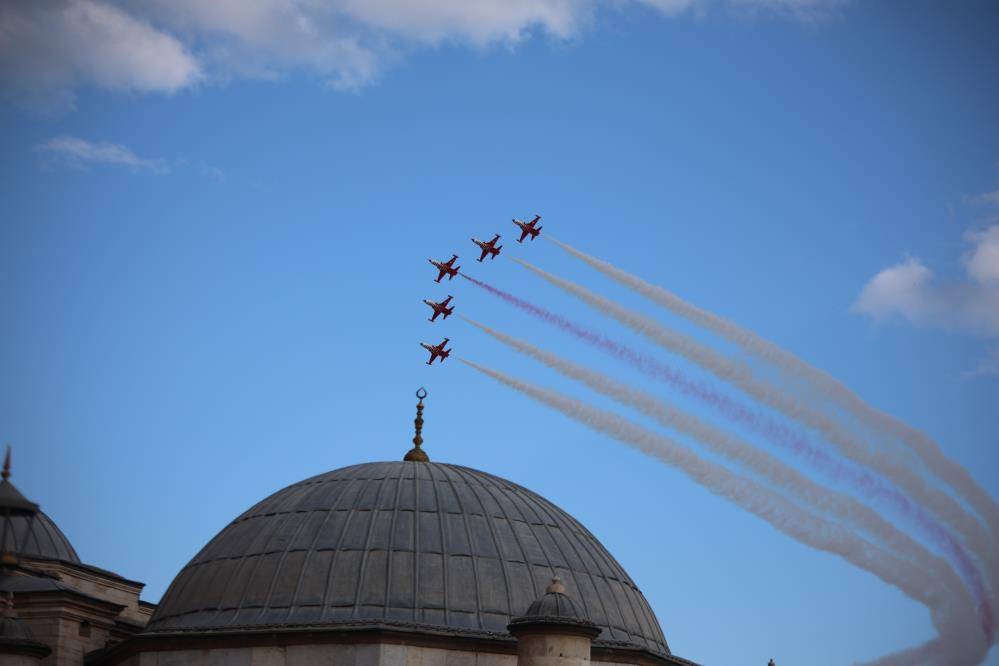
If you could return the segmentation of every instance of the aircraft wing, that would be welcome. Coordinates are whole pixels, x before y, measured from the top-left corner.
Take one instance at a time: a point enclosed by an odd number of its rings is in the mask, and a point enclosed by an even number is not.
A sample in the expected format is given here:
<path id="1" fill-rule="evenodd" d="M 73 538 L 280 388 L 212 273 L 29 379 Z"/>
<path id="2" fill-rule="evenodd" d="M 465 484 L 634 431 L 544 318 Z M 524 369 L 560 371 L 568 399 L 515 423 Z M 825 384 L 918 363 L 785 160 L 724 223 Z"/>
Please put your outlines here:
<path id="1" fill-rule="evenodd" d="M 478 261 L 482 262 L 489 252 L 489 250 L 484 248 L 481 251 L 481 255 Z"/>
<path id="2" fill-rule="evenodd" d="M 527 228 L 523 228 L 519 239 L 518 242 L 522 242 L 525 238 L 530 232 Z"/>

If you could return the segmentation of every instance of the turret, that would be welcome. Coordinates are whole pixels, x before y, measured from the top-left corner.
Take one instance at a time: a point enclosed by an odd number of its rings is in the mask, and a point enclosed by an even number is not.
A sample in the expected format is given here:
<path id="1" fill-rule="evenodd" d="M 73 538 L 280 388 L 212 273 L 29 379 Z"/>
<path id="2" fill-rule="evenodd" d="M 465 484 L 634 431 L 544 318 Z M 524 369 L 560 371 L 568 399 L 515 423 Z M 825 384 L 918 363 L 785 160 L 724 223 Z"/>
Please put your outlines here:
<path id="1" fill-rule="evenodd" d="M 592 642 L 602 630 L 589 620 L 568 595 L 560 579 L 556 577 L 547 588 L 544 595 L 531 604 L 524 615 L 513 619 L 507 628 L 518 640 L 518 666 L 589 666 Z"/>
<path id="2" fill-rule="evenodd" d="M 6 666 L 36 666 L 51 653 L 51 648 L 36 640 L 28 626 L 19 619 L 14 609 L 13 595 L 9 592 L 0 597 L 0 662 Z"/>

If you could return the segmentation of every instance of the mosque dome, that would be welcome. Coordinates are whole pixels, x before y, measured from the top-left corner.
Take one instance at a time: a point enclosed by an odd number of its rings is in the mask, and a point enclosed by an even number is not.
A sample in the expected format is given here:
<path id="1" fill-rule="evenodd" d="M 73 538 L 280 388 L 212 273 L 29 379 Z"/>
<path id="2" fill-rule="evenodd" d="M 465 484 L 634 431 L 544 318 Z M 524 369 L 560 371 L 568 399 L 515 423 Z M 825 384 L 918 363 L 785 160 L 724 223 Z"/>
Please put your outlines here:
<path id="1" fill-rule="evenodd" d="M 77 553 L 67 538 L 54 522 L 33 502 L 24 497 L 10 480 L 11 472 L 10 451 L 8 447 L 0 477 L 0 553 L 7 553 L 18 556 L 60 560 L 76 563 L 81 563 Z"/>
<path id="2" fill-rule="evenodd" d="M 79 557 L 69 540 L 50 517 L 40 510 L 31 521 L 27 516 L 9 516 L 11 534 L 17 535 L 18 543 L 14 551 L 16 555 L 35 558 L 61 560 L 77 564 L 81 562 Z"/>
<path id="3" fill-rule="evenodd" d="M 523 615 L 556 576 L 573 597 L 572 613 L 592 621 L 601 631 L 595 644 L 646 651 L 665 658 L 671 653 L 650 605 L 627 573 L 596 538 L 572 516 L 539 495 L 502 478 L 462 466 L 422 461 L 409 454 L 405 461 L 359 464 L 312 477 L 276 492 L 233 520 L 188 563 L 173 581 L 147 627 L 145 634 L 295 629 L 398 628 L 405 631 L 500 638 L 512 619 Z"/>

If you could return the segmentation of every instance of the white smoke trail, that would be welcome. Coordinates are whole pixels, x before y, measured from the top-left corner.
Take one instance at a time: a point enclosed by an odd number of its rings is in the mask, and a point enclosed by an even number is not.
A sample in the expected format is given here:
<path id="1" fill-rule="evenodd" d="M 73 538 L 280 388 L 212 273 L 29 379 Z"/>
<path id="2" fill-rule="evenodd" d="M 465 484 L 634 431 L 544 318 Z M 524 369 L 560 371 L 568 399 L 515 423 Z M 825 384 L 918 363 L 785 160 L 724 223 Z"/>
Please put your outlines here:
<path id="1" fill-rule="evenodd" d="M 963 536 L 969 547 L 989 571 L 989 597 L 996 606 L 996 590 L 999 579 L 999 556 L 996 551 L 996 543 L 977 520 L 948 494 L 927 484 L 919 474 L 888 453 L 868 448 L 828 416 L 813 409 L 780 390 L 754 377 L 750 368 L 684 335 L 670 329 L 650 318 L 621 306 L 570 281 L 562 279 L 519 259 L 513 260 L 550 283 L 662 346 L 689 359 L 719 377 L 731 382 L 753 398 L 776 409 L 782 413 L 815 429 L 843 455 L 876 470 L 896 483 L 920 503 L 926 506 L 944 522 Z"/>
<path id="2" fill-rule="evenodd" d="M 945 455 L 937 443 L 923 433 L 868 404 L 846 386 L 827 373 L 751 331 L 694 305 L 663 288 L 656 286 L 551 237 L 547 236 L 557 246 L 607 276 L 678 315 L 733 342 L 752 355 L 768 362 L 786 375 L 801 380 L 853 415 L 882 433 L 892 435 L 907 444 L 920 458 L 932 473 L 949 485 L 969 502 L 971 506 L 986 522 L 994 539 L 999 539 L 999 504 L 974 479 L 966 469 Z"/>
<path id="3" fill-rule="evenodd" d="M 631 388 L 601 373 L 586 368 L 462 315 L 462 319 L 510 347 L 538 361 L 565 376 L 583 383 L 592 389 L 621 403 L 635 408 L 663 425 L 693 437 L 714 451 L 742 465 L 758 474 L 776 487 L 786 491 L 819 510 L 827 512 L 880 540 L 901 556 L 909 558 L 928 574 L 940 568 L 939 560 L 913 539 L 896 528 L 875 511 L 852 497 L 823 487 L 768 453 L 757 448 L 747 441 L 727 433 L 682 410 L 673 407 L 643 391 Z M 958 601 L 973 609 L 974 603 L 954 570 L 948 567 L 948 582 L 953 586 L 951 590 Z"/>
<path id="4" fill-rule="evenodd" d="M 988 647 L 966 605 L 953 603 L 947 587 L 940 582 L 948 577 L 949 567 L 937 559 L 934 574 L 928 577 L 921 568 L 850 532 L 841 525 L 798 507 L 779 494 L 751 480 L 738 477 L 722 466 L 705 460 L 670 438 L 636 425 L 615 414 L 592 407 L 556 392 L 537 387 L 462 358 L 461 362 L 597 431 L 630 445 L 679 469 L 690 478 L 714 493 L 730 500 L 761 518 L 780 531 L 813 548 L 839 555 L 854 565 L 871 573 L 927 607 L 939 636 L 934 648 L 943 659 L 932 657 L 928 646 L 921 646 L 919 656 L 912 651 L 886 657 L 877 664 L 935 664 L 951 666 L 980 664 Z"/>

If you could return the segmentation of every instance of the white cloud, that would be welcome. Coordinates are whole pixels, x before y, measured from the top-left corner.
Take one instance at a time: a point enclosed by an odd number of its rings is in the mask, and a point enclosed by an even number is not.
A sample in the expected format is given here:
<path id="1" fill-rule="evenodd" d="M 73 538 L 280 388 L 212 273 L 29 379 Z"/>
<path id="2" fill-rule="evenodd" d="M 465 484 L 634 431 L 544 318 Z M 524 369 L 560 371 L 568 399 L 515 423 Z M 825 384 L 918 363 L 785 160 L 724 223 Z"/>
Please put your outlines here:
<path id="1" fill-rule="evenodd" d="M 984 284 L 999 286 L 999 224 L 980 232 L 969 232 L 966 237 L 974 246 L 965 259 L 965 267 L 970 277 L 977 282 Z"/>
<path id="2" fill-rule="evenodd" d="M 91 85 L 106 89 L 172 93 L 197 81 L 200 74 L 198 63 L 180 41 L 110 4 L 93 0 L 7 0 L 0 4 L 0 81 L 6 89 L 35 104 L 57 109 L 71 108 L 73 101 L 73 90 L 80 86 Z"/>
<path id="3" fill-rule="evenodd" d="M 916 259 L 910 259 L 879 272 L 864 286 L 853 307 L 854 311 L 867 315 L 877 320 L 899 317 L 917 325 L 966 332 L 986 338 L 999 338 L 999 224 L 981 231 L 966 233 L 966 241 L 972 245 L 964 258 L 965 280 L 947 282 L 937 278 L 930 269 Z"/>
<path id="4" fill-rule="evenodd" d="M 112 90 L 172 93 L 200 82 L 239 77 L 277 78 L 294 69 L 312 73 L 336 89 L 355 89 L 375 81 L 382 70 L 410 50 L 448 42 L 483 48 L 498 44 L 513 46 L 537 34 L 560 40 L 576 38 L 596 18 L 600 7 L 650 6 L 667 16 L 726 7 L 751 8 L 773 14 L 806 18 L 845 0 L 252 0 L 6 0 L 0 3 L 0 84 L 9 93 L 55 109 L 72 108 L 74 91 L 83 85 Z"/>
<path id="5" fill-rule="evenodd" d="M 594 7 L 594 3 L 582 0 L 509 0 L 447 1 L 435 0 L 340 0 L 336 3 L 346 15 L 363 24 L 423 43 L 436 44 L 446 40 L 464 41 L 480 48 L 496 42 L 516 43 L 527 37 L 530 31 L 538 29 L 557 38 L 566 39 L 576 35 Z"/>
<path id="6" fill-rule="evenodd" d="M 826 16 L 832 11 L 846 4 L 847 0 L 730 0 L 730 5 L 753 11 L 765 11 L 801 20 L 812 20 Z"/>
<path id="7" fill-rule="evenodd" d="M 965 202 L 971 204 L 994 205 L 999 205 L 999 189 L 995 190 L 978 195 L 967 197 L 965 197 Z"/>
<path id="8" fill-rule="evenodd" d="M 141 158 L 126 146 L 107 142 L 97 143 L 70 136 L 59 136 L 34 146 L 34 151 L 49 160 L 74 168 L 85 169 L 92 165 L 115 165 L 147 170 L 157 173 L 166 173 L 170 170 L 165 160 Z"/>
<path id="9" fill-rule="evenodd" d="M 928 286 L 932 281 L 932 271 L 917 260 L 910 258 L 904 262 L 880 271 L 864 286 L 854 306 L 855 310 L 878 319 L 897 314 L 913 321 L 918 321 L 924 318 L 933 307 L 926 297 Z"/>

